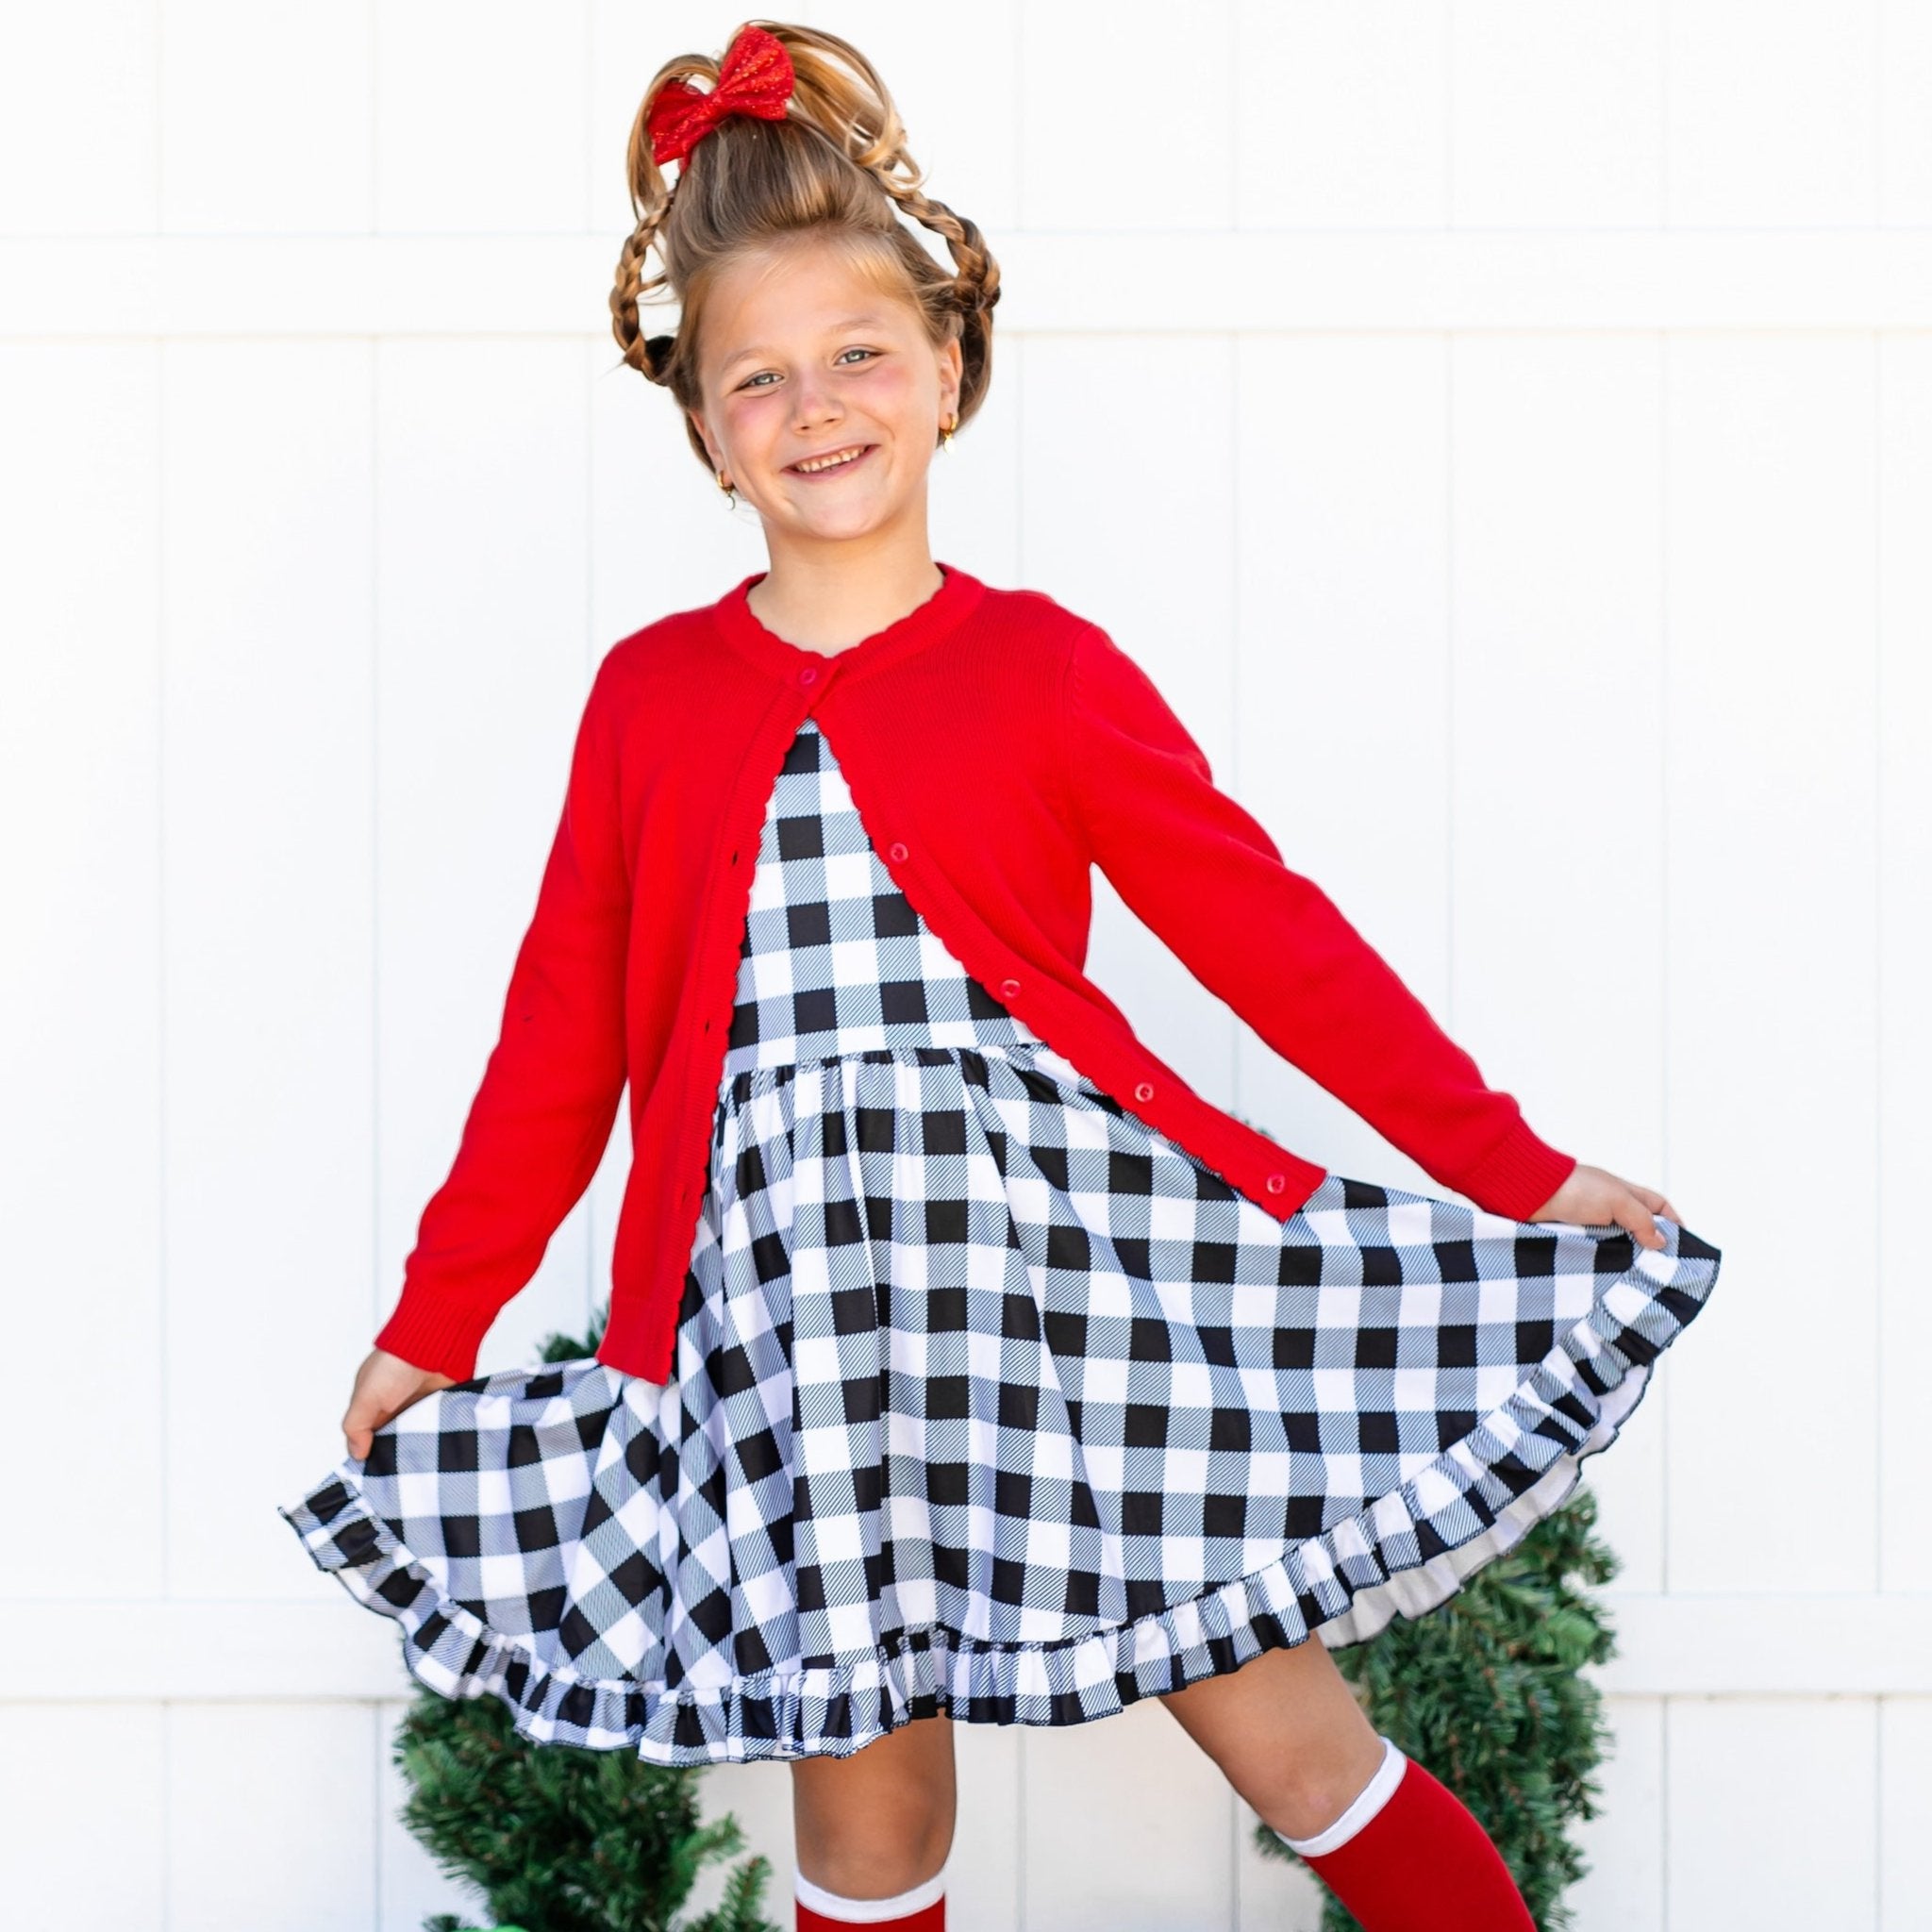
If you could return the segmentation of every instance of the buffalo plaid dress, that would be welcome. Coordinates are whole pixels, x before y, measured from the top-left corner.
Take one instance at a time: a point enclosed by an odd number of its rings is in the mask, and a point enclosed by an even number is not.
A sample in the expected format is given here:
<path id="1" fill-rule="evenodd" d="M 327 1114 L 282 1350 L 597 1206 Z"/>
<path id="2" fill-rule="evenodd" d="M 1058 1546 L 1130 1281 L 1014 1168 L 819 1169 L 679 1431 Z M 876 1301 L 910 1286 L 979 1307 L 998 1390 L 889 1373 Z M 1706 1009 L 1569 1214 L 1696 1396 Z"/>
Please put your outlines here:
<path id="1" fill-rule="evenodd" d="M 915 1717 L 1043 1725 L 1088 1722 L 1314 1635 L 1332 1649 L 1432 1608 L 1570 1496 L 1583 1458 L 1607 1446 L 1716 1280 L 1721 1252 L 1670 1219 L 1655 1252 L 1614 1224 L 1537 1224 L 1334 1174 L 1283 1224 L 1090 1082 L 967 974 L 894 884 L 870 843 L 825 735 L 806 720 L 776 780 L 763 824 L 713 1125 L 709 1180 L 685 1281 L 672 1379 L 657 1385 L 587 1357 L 483 1375 L 418 1399 L 284 1515 L 318 1566 L 399 1626 L 408 1670 L 445 1697 L 499 1696 L 526 1738 L 680 1764 L 850 1753 Z"/>

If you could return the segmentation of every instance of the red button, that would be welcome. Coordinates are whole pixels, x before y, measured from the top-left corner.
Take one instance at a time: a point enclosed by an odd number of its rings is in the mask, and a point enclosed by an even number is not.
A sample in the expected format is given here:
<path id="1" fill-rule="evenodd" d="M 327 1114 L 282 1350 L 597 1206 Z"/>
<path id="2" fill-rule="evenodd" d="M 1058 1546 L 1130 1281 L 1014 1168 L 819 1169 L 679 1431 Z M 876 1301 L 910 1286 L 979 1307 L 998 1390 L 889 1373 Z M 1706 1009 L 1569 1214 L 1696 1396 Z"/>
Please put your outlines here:
<path id="1" fill-rule="evenodd" d="M 891 858 L 896 862 L 905 860 L 908 856 L 908 850 L 905 843 L 894 841 L 889 849 Z"/>
<path id="2" fill-rule="evenodd" d="M 1143 1080 L 1137 1085 L 1134 1091 L 1136 1099 L 1144 1102 L 1152 1098 L 1154 1091 L 1152 1083 Z"/>
<path id="3" fill-rule="evenodd" d="M 1265 1185 L 1268 1191 L 1272 1193 L 1279 1193 L 1285 1190 L 1286 1181 L 1285 1174 L 1277 1172 L 1269 1174 L 1266 1178 Z"/>
<path id="4" fill-rule="evenodd" d="M 1006 998 L 1012 998 L 1020 992 L 1020 982 L 1015 978 L 1008 977 L 1000 983 L 1000 994 Z"/>
<path id="5" fill-rule="evenodd" d="M 816 667 L 808 666 L 801 669 L 798 675 L 798 682 L 801 687 L 808 687 L 817 681 L 820 670 Z"/>

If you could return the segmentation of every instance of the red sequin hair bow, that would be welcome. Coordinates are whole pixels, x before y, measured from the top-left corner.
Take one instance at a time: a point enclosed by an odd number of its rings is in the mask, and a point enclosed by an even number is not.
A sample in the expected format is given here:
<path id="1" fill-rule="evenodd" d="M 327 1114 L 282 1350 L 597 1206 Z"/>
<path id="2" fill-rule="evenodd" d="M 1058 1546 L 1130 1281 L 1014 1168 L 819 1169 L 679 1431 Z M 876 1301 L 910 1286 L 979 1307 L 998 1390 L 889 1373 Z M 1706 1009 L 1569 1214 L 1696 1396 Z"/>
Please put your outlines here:
<path id="1" fill-rule="evenodd" d="M 683 157 L 722 120 L 736 113 L 770 120 L 782 120 L 795 81 L 792 64 L 783 42 L 764 29 L 747 24 L 723 56 L 717 81 L 709 92 L 701 92 L 685 81 L 673 81 L 658 92 L 646 121 L 658 164 Z"/>

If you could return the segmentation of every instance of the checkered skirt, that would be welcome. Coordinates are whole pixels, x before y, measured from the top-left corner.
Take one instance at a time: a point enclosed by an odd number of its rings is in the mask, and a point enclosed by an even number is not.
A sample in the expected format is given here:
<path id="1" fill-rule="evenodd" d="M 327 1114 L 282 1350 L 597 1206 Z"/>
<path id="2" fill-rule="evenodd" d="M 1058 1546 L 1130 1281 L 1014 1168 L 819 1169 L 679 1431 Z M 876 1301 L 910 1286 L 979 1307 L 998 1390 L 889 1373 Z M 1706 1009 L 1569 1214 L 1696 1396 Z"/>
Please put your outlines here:
<path id="1" fill-rule="evenodd" d="M 1655 1252 L 1617 1226 L 1519 1222 L 1469 1206 L 1331 1174 L 1283 1224 L 1085 1078 L 968 974 L 898 890 L 871 845 L 825 736 L 808 719 L 776 781 L 763 824 L 713 1124 L 710 1174 L 686 1276 L 672 1379 L 656 1385 L 589 1357 L 483 1375 L 420 1398 L 283 1514 L 320 1568 L 400 1627 L 408 1670 L 446 1697 L 499 1696 L 526 1738 L 679 1763 L 847 1754 L 915 1717 L 1052 1725 L 1086 1722 L 1311 1637 L 1341 1647 L 1436 1607 L 1571 1494 L 1583 1458 L 1607 1446 L 1717 1277 L 1720 1251 L 1667 1218 Z"/>

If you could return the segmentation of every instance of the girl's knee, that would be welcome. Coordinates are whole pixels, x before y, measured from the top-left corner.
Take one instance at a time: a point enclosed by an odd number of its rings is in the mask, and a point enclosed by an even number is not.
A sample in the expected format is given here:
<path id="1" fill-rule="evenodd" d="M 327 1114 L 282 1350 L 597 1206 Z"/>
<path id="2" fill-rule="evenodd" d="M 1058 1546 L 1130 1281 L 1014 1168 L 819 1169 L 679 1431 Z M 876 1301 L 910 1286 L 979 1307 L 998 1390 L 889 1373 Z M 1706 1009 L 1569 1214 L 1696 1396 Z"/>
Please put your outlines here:
<path id="1" fill-rule="evenodd" d="M 958 1808 L 950 1724 L 942 1718 L 937 1723 L 915 1722 L 845 1757 L 821 1757 L 791 1760 L 797 1864 L 806 1876 L 826 1889 L 853 1898 L 890 1897 L 938 1873 L 949 1857 Z"/>
<path id="2" fill-rule="evenodd" d="M 950 1854 L 956 1821 L 955 1794 L 950 1781 L 906 1779 L 886 1802 L 876 1790 L 841 1787 L 827 1782 L 808 1790 L 794 1785 L 795 1859 L 799 1870 L 816 1884 L 849 1898 L 892 1897 L 916 1886 L 941 1870 Z"/>
<path id="3" fill-rule="evenodd" d="M 800 1836 L 795 1846 L 795 1863 L 800 1874 L 827 1890 L 851 1899 L 892 1898 L 924 1882 L 944 1869 L 951 1851 L 953 1828 L 948 1824 L 916 1840 L 890 1840 L 869 1834 L 861 1842 L 840 1840 L 828 1843 Z"/>

